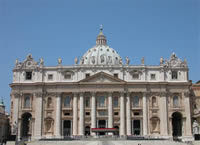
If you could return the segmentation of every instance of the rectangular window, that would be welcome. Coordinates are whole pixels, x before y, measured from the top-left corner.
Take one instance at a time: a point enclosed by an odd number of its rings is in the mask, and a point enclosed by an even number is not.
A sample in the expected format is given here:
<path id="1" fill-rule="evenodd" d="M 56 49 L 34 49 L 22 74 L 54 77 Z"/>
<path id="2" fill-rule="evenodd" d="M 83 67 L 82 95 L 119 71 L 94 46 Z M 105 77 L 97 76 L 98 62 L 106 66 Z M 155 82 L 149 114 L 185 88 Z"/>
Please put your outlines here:
<path id="1" fill-rule="evenodd" d="M 88 73 L 86 73 L 85 76 L 87 78 L 91 75 Z"/>
<path id="2" fill-rule="evenodd" d="M 133 73 L 132 78 L 135 79 L 139 79 L 139 74 L 137 73 Z"/>
<path id="3" fill-rule="evenodd" d="M 114 75 L 115 78 L 118 78 L 118 74 L 116 72 Z"/>
<path id="4" fill-rule="evenodd" d="M 25 79 L 28 80 L 32 80 L 32 72 L 26 72 L 26 76 Z"/>
<path id="5" fill-rule="evenodd" d="M 118 112 L 114 112 L 114 115 L 117 116 L 120 114 Z"/>
<path id="6" fill-rule="evenodd" d="M 66 112 L 65 111 L 64 116 L 70 116 L 71 115 L 70 112 Z"/>
<path id="7" fill-rule="evenodd" d="M 53 80 L 53 74 L 48 74 L 48 80 Z"/>
<path id="8" fill-rule="evenodd" d="M 151 80 L 156 80 L 156 75 L 155 74 L 151 74 Z"/>
<path id="9" fill-rule="evenodd" d="M 71 74 L 65 74 L 64 77 L 64 79 L 68 80 L 71 79 Z"/>
<path id="10" fill-rule="evenodd" d="M 134 112 L 134 116 L 139 116 L 141 114 L 138 112 Z"/>
<path id="11" fill-rule="evenodd" d="M 115 108 L 119 106 L 118 101 L 118 97 L 114 97 L 114 102 L 113 103 Z"/>
<path id="12" fill-rule="evenodd" d="M 177 71 L 172 71 L 172 79 L 174 80 L 178 79 L 178 76 Z"/>
<path id="13" fill-rule="evenodd" d="M 88 97 L 86 97 L 85 102 L 85 107 L 88 108 L 90 107 L 90 98 Z"/>
<path id="14" fill-rule="evenodd" d="M 98 106 L 101 107 L 106 107 L 106 105 L 105 100 L 106 100 L 105 96 L 100 96 L 98 99 Z"/>
<path id="15" fill-rule="evenodd" d="M 86 112 L 85 115 L 88 116 L 90 115 L 90 112 Z"/>

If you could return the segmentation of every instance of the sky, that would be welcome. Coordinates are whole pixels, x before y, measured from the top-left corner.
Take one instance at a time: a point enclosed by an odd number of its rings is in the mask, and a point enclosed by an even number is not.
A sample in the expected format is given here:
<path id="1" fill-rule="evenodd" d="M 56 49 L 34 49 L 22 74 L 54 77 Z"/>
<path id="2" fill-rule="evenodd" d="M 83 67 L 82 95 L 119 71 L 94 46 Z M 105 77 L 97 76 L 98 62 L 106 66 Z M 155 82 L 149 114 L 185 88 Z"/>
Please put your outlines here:
<path id="1" fill-rule="evenodd" d="M 116 50 L 124 60 L 127 55 L 130 59 L 130 65 L 140 64 L 141 57 L 145 57 L 145 65 L 158 65 L 160 56 L 167 60 L 174 51 L 181 60 L 187 59 L 189 70 L 189 78 L 194 83 L 200 80 L 200 0 L 16 0 L 0 0 L 0 88 L 0 98 L 3 98 L 8 113 L 10 109 L 10 96 L 11 90 L 8 84 L 12 83 L 12 71 L 16 58 L 23 62 L 29 52 L 37 62 L 40 58 L 44 58 L 45 64 L 47 66 L 57 65 L 57 59 L 61 57 L 64 65 L 73 65 L 75 57 L 81 58 L 84 53 L 95 45 L 96 37 L 99 32 L 99 28 L 102 23 L 103 31 L 107 38 L 108 45 Z"/>

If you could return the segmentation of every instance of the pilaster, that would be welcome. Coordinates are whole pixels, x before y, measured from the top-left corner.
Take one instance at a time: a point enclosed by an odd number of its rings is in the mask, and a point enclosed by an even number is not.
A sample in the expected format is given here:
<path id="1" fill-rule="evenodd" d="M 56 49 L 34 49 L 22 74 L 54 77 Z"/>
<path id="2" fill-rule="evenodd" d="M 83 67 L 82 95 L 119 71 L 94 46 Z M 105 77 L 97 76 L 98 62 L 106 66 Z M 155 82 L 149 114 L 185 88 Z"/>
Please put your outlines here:
<path id="1" fill-rule="evenodd" d="M 124 92 L 121 92 L 120 95 L 120 136 L 124 136 L 125 134 L 125 105 L 124 102 L 125 104 L 124 100 L 125 102 L 124 96 Z"/>
<path id="2" fill-rule="evenodd" d="M 93 92 L 91 93 L 92 97 L 92 102 L 91 115 L 91 128 L 96 128 L 96 99 L 95 92 Z M 97 134 L 93 132 L 92 133 L 91 131 L 91 135 L 94 136 Z"/>
<path id="3" fill-rule="evenodd" d="M 58 138 L 62 137 L 61 136 L 61 96 L 62 94 L 61 93 L 57 93 L 56 100 L 56 111 L 55 126 L 55 136 Z"/>
<path id="4" fill-rule="evenodd" d="M 109 92 L 108 95 L 108 128 L 113 128 L 113 107 L 112 96 L 112 92 Z M 113 133 L 111 132 L 107 133 L 110 135 L 113 135 Z"/>
<path id="5" fill-rule="evenodd" d="M 126 121 L 126 127 L 127 135 L 131 135 L 131 105 L 130 98 L 130 94 L 128 91 L 126 98 L 126 118 L 127 116 Z"/>
<path id="6" fill-rule="evenodd" d="M 83 93 L 80 93 L 80 109 L 79 107 L 80 110 L 79 111 L 80 115 L 79 122 L 80 120 L 79 125 L 79 135 L 83 136 L 84 134 L 84 127 L 85 129 L 84 122 L 84 98 Z"/>
<path id="7" fill-rule="evenodd" d="M 77 97 L 78 94 L 76 93 L 74 93 L 73 100 L 73 135 L 76 136 L 77 134 L 77 127 L 78 123 L 77 125 L 78 121 L 78 110 Z"/>

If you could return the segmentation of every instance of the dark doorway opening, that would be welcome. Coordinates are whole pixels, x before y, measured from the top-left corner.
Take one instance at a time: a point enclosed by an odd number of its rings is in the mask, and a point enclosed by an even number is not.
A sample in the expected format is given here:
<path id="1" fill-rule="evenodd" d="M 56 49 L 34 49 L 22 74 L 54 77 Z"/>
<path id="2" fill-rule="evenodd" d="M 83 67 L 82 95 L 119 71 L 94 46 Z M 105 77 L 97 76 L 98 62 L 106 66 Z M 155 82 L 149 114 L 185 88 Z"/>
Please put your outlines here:
<path id="1" fill-rule="evenodd" d="M 182 114 L 178 112 L 174 112 L 172 115 L 172 125 L 173 135 L 172 133 L 173 137 L 183 136 L 182 135 Z"/>
<path id="2" fill-rule="evenodd" d="M 21 133 L 21 137 L 26 138 L 27 137 L 31 137 L 31 129 L 32 121 L 31 123 L 32 115 L 29 113 L 24 113 L 22 116 L 22 120 Z"/>
<path id="3" fill-rule="evenodd" d="M 86 126 L 85 129 L 85 136 L 90 136 L 90 126 Z"/>
<path id="4" fill-rule="evenodd" d="M 106 128 L 106 120 L 99 120 L 98 123 L 98 127 L 101 128 Z M 105 135 L 105 132 L 99 132 L 99 135 Z"/>
<path id="5" fill-rule="evenodd" d="M 133 134 L 136 135 L 140 135 L 140 131 L 141 133 L 140 129 L 141 130 L 140 120 L 133 120 Z"/>
<path id="6" fill-rule="evenodd" d="M 66 136 L 71 136 L 71 120 L 64 120 L 63 125 L 63 135 Z"/>
<path id="7" fill-rule="evenodd" d="M 113 135 L 119 136 L 119 126 L 115 126 L 113 127 L 117 129 L 117 131 L 113 133 L 115 134 Z"/>

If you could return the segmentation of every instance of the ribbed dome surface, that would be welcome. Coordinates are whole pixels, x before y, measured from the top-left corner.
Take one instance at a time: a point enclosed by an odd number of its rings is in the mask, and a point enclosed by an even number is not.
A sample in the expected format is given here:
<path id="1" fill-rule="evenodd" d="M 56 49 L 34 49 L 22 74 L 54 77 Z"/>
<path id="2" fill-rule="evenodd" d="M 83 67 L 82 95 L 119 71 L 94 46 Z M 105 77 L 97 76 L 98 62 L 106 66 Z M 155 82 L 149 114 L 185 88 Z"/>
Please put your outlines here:
<path id="1" fill-rule="evenodd" d="M 110 48 L 107 44 L 107 42 L 106 38 L 103 33 L 101 27 L 99 35 L 97 36 L 96 45 L 92 48 L 87 51 L 83 56 L 80 62 L 80 64 L 91 65 L 119 65 L 121 61 L 121 58 L 117 52 L 112 48 Z"/>

